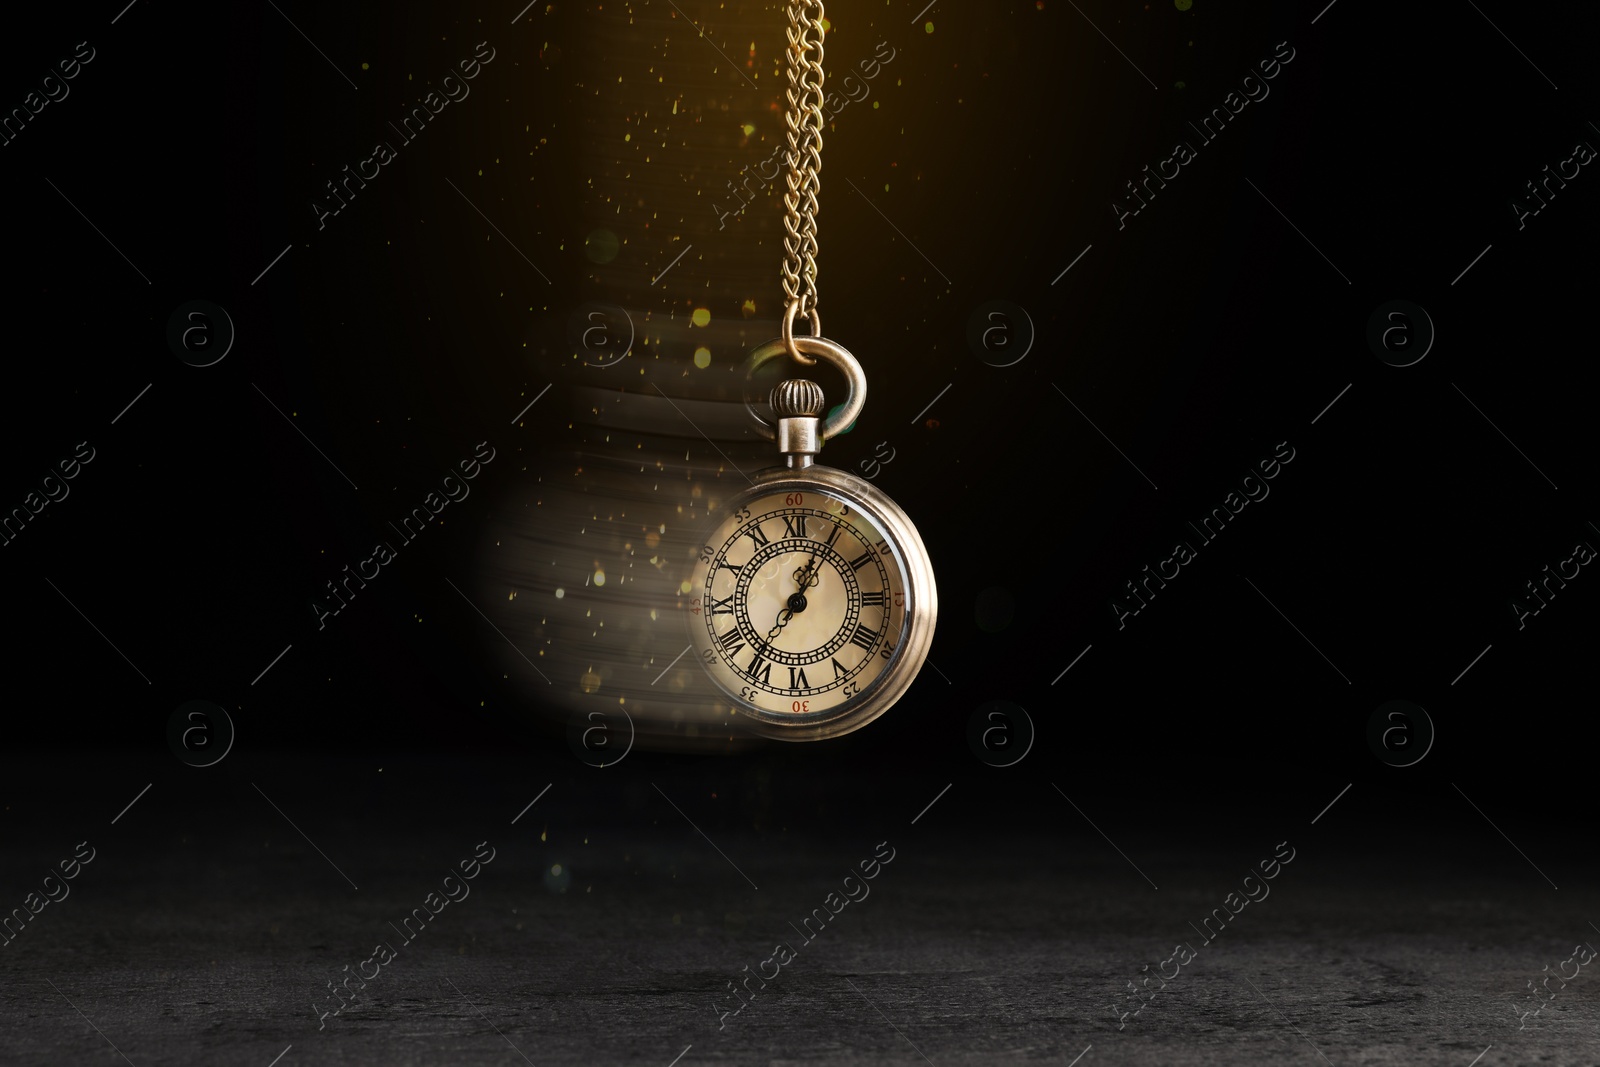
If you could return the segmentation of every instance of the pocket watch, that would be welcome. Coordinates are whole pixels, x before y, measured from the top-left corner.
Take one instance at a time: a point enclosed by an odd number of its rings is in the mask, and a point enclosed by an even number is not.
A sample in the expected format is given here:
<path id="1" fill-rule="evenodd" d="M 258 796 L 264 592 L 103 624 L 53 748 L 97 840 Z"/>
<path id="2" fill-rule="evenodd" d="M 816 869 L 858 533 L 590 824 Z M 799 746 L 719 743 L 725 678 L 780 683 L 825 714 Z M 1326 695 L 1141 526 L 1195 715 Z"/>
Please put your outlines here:
<path id="1" fill-rule="evenodd" d="M 854 423 L 865 403 L 866 379 L 859 362 L 842 346 L 823 337 L 816 307 L 816 210 L 822 136 L 822 41 L 825 30 L 821 0 L 788 0 L 788 164 L 782 280 L 787 299 L 780 336 L 751 352 L 746 379 L 767 362 L 785 356 L 803 368 L 824 360 L 842 373 L 848 389 L 845 402 L 825 417 L 823 390 L 807 378 L 784 379 L 769 394 L 775 425 L 749 407 L 758 432 L 775 443 L 784 463 L 751 476 L 751 486 L 725 502 L 722 516 L 705 537 L 691 582 L 689 637 L 706 673 L 759 734 L 784 740 L 815 740 L 847 734 L 880 716 L 904 694 L 926 660 L 938 611 L 934 575 L 923 543 L 912 521 L 887 495 L 865 479 L 814 462 L 823 442 Z M 809 321 L 810 337 L 794 332 L 797 316 Z"/>
<path id="2" fill-rule="evenodd" d="M 823 391 L 805 378 L 782 381 L 771 392 L 775 427 L 750 410 L 759 430 L 775 440 L 784 463 L 751 476 L 752 484 L 722 505 L 722 518 L 706 535 L 693 576 L 690 625 L 692 647 L 712 680 L 763 736 L 789 740 L 815 740 L 846 734 L 877 718 L 905 694 L 927 657 L 938 611 L 935 579 L 926 549 L 912 521 L 888 495 L 863 478 L 814 462 L 824 441 L 855 421 L 865 401 L 865 379 L 858 362 L 842 346 L 821 337 L 795 337 L 796 347 L 839 368 L 851 386 L 848 401 L 824 420 Z M 786 351 L 780 338 L 751 353 L 749 372 Z"/>

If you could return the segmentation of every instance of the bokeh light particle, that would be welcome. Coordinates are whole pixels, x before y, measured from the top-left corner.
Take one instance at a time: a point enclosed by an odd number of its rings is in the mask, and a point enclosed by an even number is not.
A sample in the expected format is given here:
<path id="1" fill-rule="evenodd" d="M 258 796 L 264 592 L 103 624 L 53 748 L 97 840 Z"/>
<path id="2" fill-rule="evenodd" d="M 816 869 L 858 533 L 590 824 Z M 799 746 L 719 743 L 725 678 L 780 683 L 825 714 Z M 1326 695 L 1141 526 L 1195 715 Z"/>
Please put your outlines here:
<path id="1" fill-rule="evenodd" d="M 693 358 L 694 365 L 698 368 L 703 369 L 708 367 L 711 361 L 711 354 L 709 349 L 705 346 L 701 346 L 696 349 Z"/>
<path id="2" fill-rule="evenodd" d="M 616 234 L 606 229 L 596 229 L 588 234 L 585 240 L 585 256 L 597 264 L 606 264 L 615 259 L 620 249 L 620 243 Z"/>
<path id="3" fill-rule="evenodd" d="M 709 309 L 702 307 L 695 309 L 692 314 L 691 319 L 694 326 L 703 327 L 709 324 L 711 316 Z"/>

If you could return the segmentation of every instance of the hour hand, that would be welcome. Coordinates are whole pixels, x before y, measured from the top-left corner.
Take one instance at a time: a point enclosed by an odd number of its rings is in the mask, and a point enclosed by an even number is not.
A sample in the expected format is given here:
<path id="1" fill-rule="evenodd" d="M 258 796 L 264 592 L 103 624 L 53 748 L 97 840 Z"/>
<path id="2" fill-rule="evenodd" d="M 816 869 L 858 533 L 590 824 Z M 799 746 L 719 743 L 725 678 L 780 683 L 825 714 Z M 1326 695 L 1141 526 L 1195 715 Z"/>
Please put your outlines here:
<path id="1" fill-rule="evenodd" d="M 792 609 L 786 608 L 779 611 L 775 624 L 766 636 L 769 643 L 775 640 L 783 628 L 792 617 L 794 613 Z"/>

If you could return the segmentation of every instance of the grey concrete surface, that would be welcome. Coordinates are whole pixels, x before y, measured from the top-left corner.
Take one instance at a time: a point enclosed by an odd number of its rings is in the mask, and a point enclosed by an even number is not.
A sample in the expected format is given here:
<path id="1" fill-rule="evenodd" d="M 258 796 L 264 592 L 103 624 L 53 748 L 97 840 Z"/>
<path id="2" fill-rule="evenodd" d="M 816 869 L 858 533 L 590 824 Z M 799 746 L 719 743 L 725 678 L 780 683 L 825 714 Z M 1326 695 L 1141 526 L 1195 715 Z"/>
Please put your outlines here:
<path id="1" fill-rule="evenodd" d="M 534 786 L 492 801 L 440 805 L 451 789 L 391 805 L 313 802 L 327 777 L 276 786 L 280 815 L 245 787 L 204 805 L 167 787 L 107 826 L 123 794 L 60 812 L 5 841 L 4 905 L 20 904 L 51 863 L 89 837 L 96 858 L 0 952 L 0 1062 L 240 1065 L 361 1064 L 998 1064 L 1578 1065 L 1600 1063 L 1600 961 L 1582 968 L 1522 1030 L 1513 1005 L 1583 942 L 1600 942 L 1592 872 L 1542 839 L 1521 842 L 1562 877 L 1559 891 L 1475 814 L 1424 835 L 1404 825 L 1353 833 L 1362 799 L 1315 827 L 1307 820 L 1323 802 L 1267 806 L 1227 829 L 1200 803 L 1193 817 L 1218 829 L 1212 841 L 1121 813 L 1102 820 L 1115 846 L 1068 809 L 990 833 L 965 821 L 959 789 L 911 826 L 921 795 L 819 828 L 721 826 L 708 792 L 673 783 L 682 814 L 637 792 L 605 810 L 564 783 L 511 826 Z M 1193 928 L 1285 837 L 1296 856 L 1208 945 Z M 407 944 L 393 928 L 486 839 L 495 858 Z M 793 928 L 884 841 L 895 857 L 806 943 Z M 1126 984 L 1161 968 L 1180 942 L 1195 956 L 1139 1014 L 1117 1027 Z M 380 941 L 396 946 L 394 957 L 338 1016 L 326 984 L 360 967 Z M 761 968 L 780 940 L 796 955 L 736 1016 L 727 984 Z M 1079 800 L 1105 813 L 1108 800 L 1088 793 Z"/>

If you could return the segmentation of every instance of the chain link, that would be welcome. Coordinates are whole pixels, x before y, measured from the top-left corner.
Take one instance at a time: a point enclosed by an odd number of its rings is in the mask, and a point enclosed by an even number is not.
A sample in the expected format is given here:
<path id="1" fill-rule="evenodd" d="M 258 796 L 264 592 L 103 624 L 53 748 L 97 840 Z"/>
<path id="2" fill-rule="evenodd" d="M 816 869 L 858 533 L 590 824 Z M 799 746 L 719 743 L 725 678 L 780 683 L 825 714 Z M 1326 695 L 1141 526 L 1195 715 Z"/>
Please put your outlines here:
<path id="1" fill-rule="evenodd" d="M 792 322 L 797 315 L 810 321 L 812 335 L 818 334 L 816 273 L 816 220 L 823 118 L 823 6 L 821 0 L 789 0 L 787 7 L 787 107 L 786 116 L 788 155 L 785 201 L 785 257 L 782 267 L 782 283 L 787 299 L 784 337 L 791 356 L 808 365 L 815 361 L 799 353 L 792 344 Z"/>

